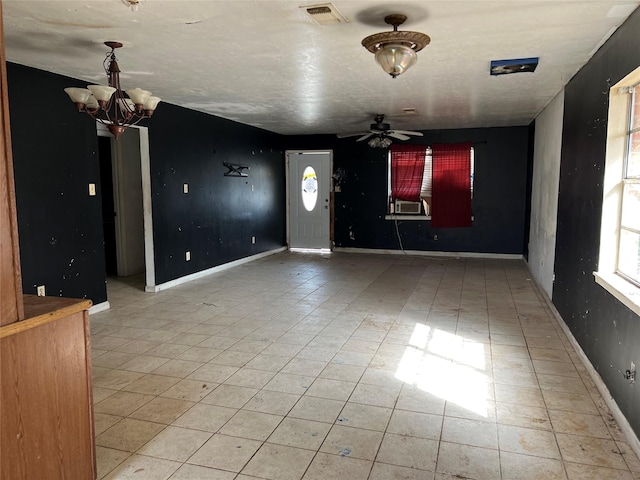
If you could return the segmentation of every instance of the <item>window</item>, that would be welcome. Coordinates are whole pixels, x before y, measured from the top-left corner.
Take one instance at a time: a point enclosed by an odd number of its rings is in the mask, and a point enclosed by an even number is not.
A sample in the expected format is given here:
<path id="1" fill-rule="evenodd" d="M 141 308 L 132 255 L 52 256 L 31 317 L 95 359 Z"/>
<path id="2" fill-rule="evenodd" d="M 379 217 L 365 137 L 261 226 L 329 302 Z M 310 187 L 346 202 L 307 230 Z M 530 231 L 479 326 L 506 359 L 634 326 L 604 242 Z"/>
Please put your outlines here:
<path id="1" fill-rule="evenodd" d="M 413 145 L 403 145 L 390 149 L 388 159 L 388 214 L 387 219 L 395 219 L 399 217 L 403 219 L 416 220 L 432 219 L 434 182 L 433 153 L 432 147 L 428 147 Z M 468 186 L 463 187 L 469 192 L 469 217 L 470 215 L 470 201 L 473 197 L 474 169 L 474 148 L 469 144 L 461 144 L 456 147 L 468 151 L 467 165 L 463 165 L 464 169 L 464 175 L 468 176 Z M 442 179 L 445 172 L 456 170 L 452 164 L 441 161 L 436 167 L 438 174 L 438 178 Z M 412 165 L 407 165 L 413 158 L 407 158 L 406 150 L 411 151 L 413 156 L 420 156 L 420 160 L 424 159 L 424 167 L 417 158 Z M 403 157 L 401 161 L 394 164 L 391 157 L 398 154 L 399 147 L 404 147 L 401 153 Z M 405 173 L 407 169 L 412 169 L 412 174 Z"/>
<path id="2" fill-rule="evenodd" d="M 630 309 L 640 316 L 640 67 L 611 88 L 609 98 L 609 106 L 605 173 L 603 187 L 603 206 L 601 224 L 601 235 L 598 271 L 594 273 L 596 281 Z"/>
<path id="3" fill-rule="evenodd" d="M 637 84 L 629 89 L 630 102 L 628 127 L 626 137 L 627 144 L 622 183 L 622 202 L 620 226 L 620 233 L 617 264 L 617 269 L 619 273 L 640 287 L 640 86 Z"/>

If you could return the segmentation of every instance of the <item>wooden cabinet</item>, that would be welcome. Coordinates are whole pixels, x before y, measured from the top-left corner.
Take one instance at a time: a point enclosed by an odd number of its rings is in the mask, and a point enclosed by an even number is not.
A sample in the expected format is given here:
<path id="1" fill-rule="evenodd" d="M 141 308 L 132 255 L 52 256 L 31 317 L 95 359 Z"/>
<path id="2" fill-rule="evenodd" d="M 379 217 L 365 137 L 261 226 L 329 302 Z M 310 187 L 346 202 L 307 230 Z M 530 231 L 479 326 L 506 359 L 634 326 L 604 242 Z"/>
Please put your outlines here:
<path id="1" fill-rule="evenodd" d="M 73 480 L 96 479 L 91 378 L 88 311 L 91 301 L 48 297 L 24 296 L 25 319 L 0 328 L 0 364 L 1 370 L 0 411 L 1 423 L 0 476 L 1 480 L 66 479 Z"/>

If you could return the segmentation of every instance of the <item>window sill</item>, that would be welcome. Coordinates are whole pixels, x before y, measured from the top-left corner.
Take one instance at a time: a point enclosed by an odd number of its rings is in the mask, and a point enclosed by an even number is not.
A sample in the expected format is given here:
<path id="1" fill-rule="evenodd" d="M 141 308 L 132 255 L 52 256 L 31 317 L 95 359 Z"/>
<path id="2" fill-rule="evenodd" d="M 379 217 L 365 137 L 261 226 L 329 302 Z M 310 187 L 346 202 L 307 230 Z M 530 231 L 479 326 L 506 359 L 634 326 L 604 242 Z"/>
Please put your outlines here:
<path id="1" fill-rule="evenodd" d="M 640 289 L 631 283 L 619 276 L 613 273 L 594 272 L 595 281 L 616 298 L 635 313 L 640 316 Z"/>

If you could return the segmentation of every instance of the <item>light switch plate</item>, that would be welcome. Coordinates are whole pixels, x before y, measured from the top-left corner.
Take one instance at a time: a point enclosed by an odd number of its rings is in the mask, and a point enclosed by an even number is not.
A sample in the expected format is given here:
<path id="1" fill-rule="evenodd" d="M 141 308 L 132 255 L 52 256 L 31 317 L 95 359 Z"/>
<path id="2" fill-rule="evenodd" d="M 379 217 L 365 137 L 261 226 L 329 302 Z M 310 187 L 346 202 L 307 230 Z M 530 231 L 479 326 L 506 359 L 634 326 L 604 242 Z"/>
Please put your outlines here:
<path id="1" fill-rule="evenodd" d="M 96 194 L 96 187 L 95 183 L 90 183 L 89 186 L 89 196 L 95 196 Z"/>

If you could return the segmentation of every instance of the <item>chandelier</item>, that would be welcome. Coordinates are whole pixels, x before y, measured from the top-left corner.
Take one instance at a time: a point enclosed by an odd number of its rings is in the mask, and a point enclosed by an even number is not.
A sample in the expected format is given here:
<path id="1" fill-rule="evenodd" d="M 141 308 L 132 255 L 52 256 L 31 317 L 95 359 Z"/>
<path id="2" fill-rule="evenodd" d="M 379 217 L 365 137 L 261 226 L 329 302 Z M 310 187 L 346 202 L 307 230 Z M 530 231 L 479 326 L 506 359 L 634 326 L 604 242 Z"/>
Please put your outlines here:
<path id="1" fill-rule="evenodd" d="M 430 37 L 423 33 L 408 31 L 398 31 L 398 26 L 402 24 L 406 21 L 407 17 L 401 14 L 392 14 L 384 18 L 385 23 L 393 25 L 394 30 L 390 32 L 383 32 L 371 35 L 363 39 L 361 43 L 368 51 L 375 54 L 375 59 L 385 72 L 395 78 L 416 63 L 417 59 L 417 52 L 423 49 L 430 41 Z"/>
<path id="2" fill-rule="evenodd" d="M 120 85 L 120 71 L 114 49 L 122 47 L 122 43 L 110 41 L 104 44 L 112 50 L 107 54 L 103 64 L 108 78 L 108 86 L 100 85 L 88 85 L 86 89 L 73 87 L 63 89 L 75 104 L 79 112 L 86 113 L 97 121 L 107 126 L 107 128 L 116 139 L 124 132 L 127 127 L 134 125 L 146 118 L 150 118 L 161 99 L 157 97 L 152 96 L 151 92 L 137 88 L 131 90 L 123 91 Z"/>

